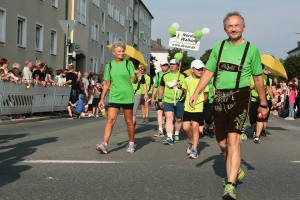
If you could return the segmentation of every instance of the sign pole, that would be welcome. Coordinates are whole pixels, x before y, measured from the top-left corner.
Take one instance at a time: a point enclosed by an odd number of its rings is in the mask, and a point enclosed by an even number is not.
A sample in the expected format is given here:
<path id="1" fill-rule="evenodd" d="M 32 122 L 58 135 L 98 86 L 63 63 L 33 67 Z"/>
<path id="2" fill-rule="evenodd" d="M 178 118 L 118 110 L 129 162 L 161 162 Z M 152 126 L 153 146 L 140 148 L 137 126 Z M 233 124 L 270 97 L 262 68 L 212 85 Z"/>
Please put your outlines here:
<path id="1" fill-rule="evenodd" d="M 68 42 L 69 28 L 69 24 L 67 24 L 67 28 L 66 41 L 66 49 L 65 47 L 66 51 L 66 54 L 65 52 L 66 57 L 65 60 L 66 58 L 65 62 L 66 66 L 65 64 L 67 70 L 68 68 L 68 58 L 69 46 Z"/>
<path id="2" fill-rule="evenodd" d="M 179 80 L 180 75 L 180 71 L 182 64 L 182 60 L 181 58 L 180 62 L 178 74 L 177 80 Z M 184 48 L 183 47 L 181 52 L 183 56 L 184 50 Z M 182 56 L 182 58 L 183 58 L 183 57 Z"/>

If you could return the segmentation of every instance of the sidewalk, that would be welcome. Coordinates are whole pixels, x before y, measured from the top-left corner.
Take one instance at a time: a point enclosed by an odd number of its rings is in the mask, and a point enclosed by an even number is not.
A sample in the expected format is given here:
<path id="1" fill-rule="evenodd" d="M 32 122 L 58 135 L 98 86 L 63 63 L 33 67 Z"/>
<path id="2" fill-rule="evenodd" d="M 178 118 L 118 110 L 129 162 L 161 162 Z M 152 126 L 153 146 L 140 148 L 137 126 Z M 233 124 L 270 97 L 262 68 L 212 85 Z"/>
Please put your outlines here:
<path id="1" fill-rule="evenodd" d="M 60 115 L 56 113 L 36 113 L 32 116 L 27 115 L 25 119 L 14 119 L 16 118 L 11 119 L 8 117 L 4 115 L 2 116 L 0 116 L 0 126 L 3 125 L 15 124 L 20 123 L 34 122 L 51 119 L 66 118 L 70 116 L 66 113 L 60 114 Z"/>

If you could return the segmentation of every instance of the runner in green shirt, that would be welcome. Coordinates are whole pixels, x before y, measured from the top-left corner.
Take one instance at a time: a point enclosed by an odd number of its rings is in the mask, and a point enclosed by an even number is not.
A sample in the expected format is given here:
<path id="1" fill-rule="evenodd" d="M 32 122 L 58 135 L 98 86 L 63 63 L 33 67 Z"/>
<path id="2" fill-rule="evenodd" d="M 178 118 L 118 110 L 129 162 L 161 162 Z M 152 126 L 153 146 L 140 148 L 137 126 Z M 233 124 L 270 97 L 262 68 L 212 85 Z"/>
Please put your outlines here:
<path id="1" fill-rule="evenodd" d="M 194 60 L 191 64 L 191 71 L 192 75 L 184 79 L 182 87 L 184 90 L 185 95 L 186 93 L 186 98 L 184 106 L 183 123 L 183 129 L 190 140 L 189 145 L 188 149 L 187 147 L 187 152 L 190 158 L 194 159 L 198 157 L 198 151 L 197 151 L 199 140 L 199 135 L 203 130 L 204 120 L 203 109 L 203 105 L 206 100 L 207 102 L 209 89 L 208 86 L 199 94 L 196 104 L 193 108 L 189 105 L 189 98 L 194 92 L 200 80 L 204 67 L 203 61 L 198 60 Z"/>
<path id="2" fill-rule="evenodd" d="M 163 75 L 162 80 L 161 78 L 160 86 L 158 94 L 158 102 L 160 107 L 164 109 L 166 120 L 166 127 L 167 137 L 163 142 L 164 144 L 173 145 L 174 141 L 175 143 L 179 142 L 179 134 L 181 127 L 184 108 L 185 95 L 184 94 L 181 86 L 183 83 L 185 76 L 179 72 L 179 61 L 174 59 L 170 60 L 170 72 Z M 175 118 L 175 135 L 173 141 L 173 128 L 174 130 L 173 122 Z M 163 94 L 165 99 L 162 101 Z"/>
<path id="3" fill-rule="evenodd" d="M 260 106 L 258 110 L 265 118 L 268 114 L 268 107 L 265 94 L 265 90 L 263 82 L 260 55 L 257 47 L 243 39 L 242 34 L 245 29 L 245 22 L 243 17 L 237 12 L 227 14 L 223 21 L 224 29 L 229 38 L 216 44 L 213 49 L 206 65 L 206 69 L 193 95 L 190 99 L 190 105 L 193 107 L 198 98 L 198 94 L 200 94 L 214 75 L 214 84 L 217 96 L 214 101 L 213 106 L 213 111 L 216 130 L 216 137 L 223 155 L 226 160 L 226 165 L 227 177 L 222 179 L 225 189 L 222 197 L 226 199 L 236 199 L 236 185 L 237 181 L 244 177 L 244 171 L 240 168 L 242 155 L 241 155 L 240 136 L 245 130 L 250 98 L 250 76 L 253 75 L 254 80 L 260 101 Z"/>
<path id="4" fill-rule="evenodd" d="M 155 106 L 157 115 L 158 131 L 158 132 L 154 134 L 154 137 L 164 137 L 163 128 L 163 114 L 164 116 L 163 109 L 158 104 L 158 92 L 157 94 L 158 89 L 160 86 L 161 79 L 163 76 L 165 74 L 169 72 L 169 64 L 167 60 L 162 60 L 160 63 L 161 72 L 160 70 L 157 74 L 156 72 L 155 78 L 153 90 L 151 100 L 151 104 Z M 162 102 L 163 100 L 163 95 L 162 97 Z"/>
<path id="5" fill-rule="evenodd" d="M 108 63 L 105 70 L 104 77 L 104 85 L 102 94 L 101 99 L 98 105 L 101 109 L 105 109 L 104 99 L 109 89 L 110 89 L 107 121 L 104 130 L 103 142 L 95 145 L 96 150 L 97 150 L 104 154 L 108 154 L 108 149 L 107 144 L 112 133 L 113 126 L 116 121 L 120 109 L 122 106 L 124 113 L 124 117 L 127 127 L 129 139 L 129 144 L 126 151 L 128 153 L 133 153 L 135 149 L 134 139 L 135 131 L 133 123 L 133 113 L 134 93 L 132 83 L 136 83 L 141 74 L 138 70 L 135 74 L 133 63 L 129 61 L 124 58 L 125 50 L 125 45 L 121 42 L 117 42 L 112 45 L 112 52 L 114 56 L 114 60 Z"/>
<path id="6" fill-rule="evenodd" d="M 142 123 L 149 123 L 149 118 L 148 120 L 149 112 L 149 101 L 150 101 L 152 97 L 153 85 L 153 79 L 147 74 L 146 73 L 146 68 L 141 69 L 144 71 L 145 75 L 144 74 L 146 85 L 148 95 L 147 93 L 146 95 L 144 91 L 142 91 L 141 106 L 142 117 L 143 117 Z M 145 100 L 144 96 L 148 96 L 148 100 Z"/>

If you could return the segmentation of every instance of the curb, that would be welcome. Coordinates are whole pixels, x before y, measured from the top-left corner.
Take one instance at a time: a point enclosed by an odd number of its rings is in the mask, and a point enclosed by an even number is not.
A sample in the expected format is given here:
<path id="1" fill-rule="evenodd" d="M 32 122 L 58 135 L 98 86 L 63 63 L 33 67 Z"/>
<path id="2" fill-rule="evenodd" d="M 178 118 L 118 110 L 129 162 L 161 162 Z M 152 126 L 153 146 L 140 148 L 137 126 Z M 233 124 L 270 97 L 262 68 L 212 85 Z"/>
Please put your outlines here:
<path id="1" fill-rule="evenodd" d="M 4 120 L 0 120 L 0 126 L 3 125 L 16 124 L 21 123 L 34 122 L 46 120 L 53 119 L 66 118 L 70 115 L 62 115 L 60 116 L 51 116 L 35 117 L 31 117 L 23 119 L 18 119 Z"/>

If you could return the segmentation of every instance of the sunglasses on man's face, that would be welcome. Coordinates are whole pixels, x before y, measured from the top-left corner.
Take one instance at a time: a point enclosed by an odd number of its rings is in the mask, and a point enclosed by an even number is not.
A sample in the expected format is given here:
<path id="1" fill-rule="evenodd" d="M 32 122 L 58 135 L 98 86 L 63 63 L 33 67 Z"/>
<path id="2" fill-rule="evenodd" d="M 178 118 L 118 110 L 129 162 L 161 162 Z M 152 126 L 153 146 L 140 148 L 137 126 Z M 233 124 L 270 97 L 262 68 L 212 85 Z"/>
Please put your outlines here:
<path id="1" fill-rule="evenodd" d="M 199 71 L 203 71 L 203 68 L 198 69 L 194 68 L 195 70 Z"/>

